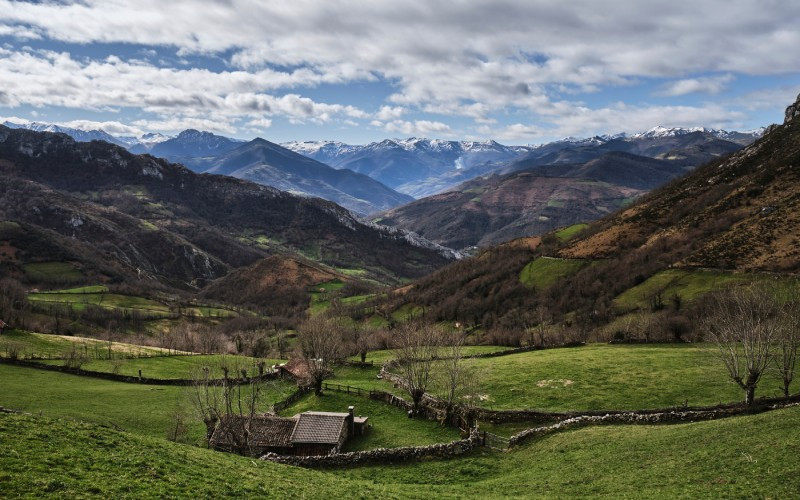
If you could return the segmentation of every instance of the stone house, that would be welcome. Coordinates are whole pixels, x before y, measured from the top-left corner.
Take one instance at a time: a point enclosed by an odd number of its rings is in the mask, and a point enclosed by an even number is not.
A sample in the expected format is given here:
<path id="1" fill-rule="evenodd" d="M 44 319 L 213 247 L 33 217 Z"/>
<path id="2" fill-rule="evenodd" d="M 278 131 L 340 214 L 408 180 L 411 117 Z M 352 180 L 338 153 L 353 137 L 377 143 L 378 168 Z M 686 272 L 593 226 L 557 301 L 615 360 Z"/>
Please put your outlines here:
<path id="1" fill-rule="evenodd" d="M 366 433 L 369 426 L 367 417 L 356 417 L 352 405 L 347 413 L 309 411 L 288 418 L 270 416 L 258 416 L 251 418 L 234 416 L 223 419 L 219 422 L 209 442 L 214 449 L 254 456 L 260 456 L 270 452 L 282 455 L 315 456 L 339 453 L 348 440 Z M 249 423 L 249 438 L 245 427 Z"/>

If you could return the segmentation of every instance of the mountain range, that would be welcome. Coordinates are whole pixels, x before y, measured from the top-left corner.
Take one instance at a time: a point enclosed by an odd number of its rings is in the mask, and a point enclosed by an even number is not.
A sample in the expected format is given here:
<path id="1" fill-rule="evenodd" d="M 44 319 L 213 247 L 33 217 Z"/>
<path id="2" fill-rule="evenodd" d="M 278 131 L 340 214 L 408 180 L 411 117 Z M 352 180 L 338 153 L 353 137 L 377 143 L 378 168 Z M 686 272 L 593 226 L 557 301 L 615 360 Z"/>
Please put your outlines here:
<path id="1" fill-rule="evenodd" d="M 247 142 L 236 141 L 206 132 L 186 130 L 176 137 L 157 144 L 150 150 L 150 154 L 183 164 L 197 172 L 221 174 L 255 182 L 299 195 L 313 196 L 332 201 L 360 215 L 364 215 L 410 202 L 413 198 L 400 194 L 368 176 L 345 169 L 335 169 L 327 165 L 260 138 Z"/>
<path id="2" fill-rule="evenodd" d="M 669 306 L 671 316 L 699 314 L 687 308 L 688 301 L 714 288 L 714 281 L 726 282 L 775 279 L 784 273 L 795 277 L 800 268 L 800 241 L 797 236 L 800 210 L 800 96 L 787 110 L 785 123 L 768 128 L 760 139 L 733 154 L 720 157 L 651 192 L 626 207 L 578 231 L 557 231 L 538 237 L 525 237 L 482 250 L 477 256 L 455 262 L 369 305 L 387 316 L 399 308 L 421 307 L 431 321 L 456 321 L 488 330 L 523 323 L 562 322 L 578 336 L 582 329 L 597 329 L 630 311 L 616 301 L 624 294 L 642 298 L 648 314 Z M 671 288 L 670 296 L 661 293 L 684 275 L 688 289 Z M 541 310 L 544 316 L 537 319 L 531 311 Z M 665 316 L 654 316 L 654 321 L 664 321 Z"/>
<path id="3" fill-rule="evenodd" d="M 282 146 L 338 168 L 347 168 L 369 175 L 396 190 L 418 199 L 449 190 L 468 180 L 492 173 L 524 168 L 508 167 L 519 161 L 545 158 L 562 150 L 571 151 L 589 148 L 599 148 L 593 158 L 605 152 L 622 151 L 655 157 L 654 149 L 659 149 L 660 154 L 676 148 L 687 149 L 683 144 L 690 142 L 681 136 L 702 136 L 705 140 L 718 139 L 744 146 L 763 134 L 763 129 L 746 132 L 730 132 L 722 130 L 699 128 L 688 129 L 656 127 L 643 133 L 631 135 L 622 134 L 598 136 L 586 139 L 567 138 L 562 140 L 535 146 L 506 146 L 493 141 L 478 142 L 470 141 L 446 141 L 414 138 L 387 140 L 360 146 L 329 141 L 288 142 Z M 691 158 L 695 165 L 703 162 L 695 158 Z"/>
<path id="4" fill-rule="evenodd" d="M 65 134 L 11 129 L 0 125 L 0 180 L 5 188 L 0 197 L 0 248 L 0 265 L 4 275 L 23 275 L 30 264 L 57 262 L 93 282 L 107 281 L 156 284 L 185 289 L 198 289 L 232 271 L 273 255 L 295 256 L 329 268 L 358 269 L 360 274 L 385 283 L 423 275 L 457 257 L 453 252 L 399 230 L 380 227 L 360 221 L 348 211 L 328 201 L 292 195 L 276 189 L 227 176 L 197 174 L 180 165 L 146 155 L 134 155 L 123 148 L 104 142 L 77 142 Z"/>
<path id="5" fill-rule="evenodd" d="M 718 138 L 721 132 L 704 130 L 655 129 L 635 137 L 608 136 L 579 140 L 570 139 L 533 148 L 518 157 L 495 168 L 490 175 L 479 176 L 445 192 L 429 196 L 375 215 L 380 223 L 412 231 L 440 244 L 461 249 L 474 246 L 485 247 L 520 237 L 541 234 L 562 226 L 593 221 L 613 212 L 647 192 L 711 160 L 731 154 L 741 148 L 741 144 Z"/>

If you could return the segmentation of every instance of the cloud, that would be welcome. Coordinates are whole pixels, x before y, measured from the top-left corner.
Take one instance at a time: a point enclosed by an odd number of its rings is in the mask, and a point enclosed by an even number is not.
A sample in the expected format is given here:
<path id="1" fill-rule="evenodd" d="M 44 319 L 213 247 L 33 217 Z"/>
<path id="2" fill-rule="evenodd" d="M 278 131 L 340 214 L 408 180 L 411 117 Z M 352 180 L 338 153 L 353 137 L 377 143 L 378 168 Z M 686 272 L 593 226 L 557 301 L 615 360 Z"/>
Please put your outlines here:
<path id="1" fill-rule="evenodd" d="M 124 124 L 118 121 L 102 121 L 80 120 L 72 120 L 74 121 L 60 122 L 57 124 L 67 127 L 86 131 L 97 130 L 102 130 L 112 135 L 131 136 L 137 136 L 141 135 L 145 132 L 140 128 Z"/>
<path id="2" fill-rule="evenodd" d="M 259 128 L 268 128 L 272 126 L 272 120 L 268 119 L 266 119 L 260 118 L 262 119 L 257 119 L 251 120 L 246 124 L 252 127 Z"/>
<path id="3" fill-rule="evenodd" d="M 716 76 L 693 78 L 678 80 L 670 83 L 662 87 L 656 94 L 663 96 L 679 96 L 692 93 L 699 93 L 716 94 L 724 90 L 728 84 L 734 80 L 734 76 L 729 74 Z"/>
<path id="4" fill-rule="evenodd" d="M 172 124 L 204 119 L 226 129 L 253 120 L 283 117 L 292 123 L 381 121 L 376 127 L 418 131 L 452 117 L 463 117 L 511 136 L 581 129 L 580 118 L 588 131 L 608 117 L 663 118 L 644 103 L 624 112 L 602 103 L 593 117 L 575 95 L 659 78 L 670 81 L 654 93 L 672 99 L 692 93 L 717 94 L 741 76 L 796 74 L 800 64 L 800 31 L 796 26 L 800 10 L 799 2 L 748 2 L 675 0 L 666 4 L 649 2 L 574 0 L 569 2 L 510 0 L 460 2 L 456 9 L 449 2 L 373 0 L 296 0 L 292 2 L 226 1 L 96 0 L 39 2 L 0 0 L 0 35 L 21 41 L 38 39 L 86 46 L 93 44 L 131 44 L 142 61 L 119 58 L 94 59 L 56 51 L 0 49 L 0 106 L 54 106 L 112 112 L 129 109 L 156 116 L 152 123 Z M 379 80 L 392 88 L 390 97 L 363 110 L 357 96 L 348 102 L 319 102 L 305 89 Z M 191 66 L 194 55 L 223 59 L 227 69 L 215 71 Z M 697 112 L 694 116 L 715 119 L 714 115 Z M 722 113 L 723 122 L 739 119 Z"/>
<path id="5" fill-rule="evenodd" d="M 299 0 L 291 3 L 238 0 L 205 3 L 200 9 L 197 2 L 148 0 L 88 0 L 80 2 L 14 2 L 0 0 L 3 31 L 22 30 L 57 40 L 79 44 L 117 42 L 176 48 L 179 54 L 230 54 L 229 63 L 250 72 L 269 67 L 297 67 L 297 74 L 272 75 L 278 85 L 374 80 L 377 76 L 399 83 L 394 102 L 409 102 L 415 105 L 481 102 L 500 109 L 521 98 L 523 107 L 533 104 L 525 97 L 541 95 L 544 84 L 589 86 L 621 84 L 636 76 L 680 78 L 687 74 L 713 72 L 755 74 L 783 74 L 800 67 L 800 30 L 795 29 L 800 7 L 796 2 L 747 2 L 675 0 L 668 5 L 639 2 L 607 1 L 601 8 L 592 0 L 561 2 L 506 0 L 494 2 L 465 2 L 455 9 L 449 3 L 424 0 L 358 2 L 354 0 Z"/>
<path id="6" fill-rule="evenodd" d="M 382 106 L 379 110 L 375 115 L 376 119 L 386 121 L 394 119 L 398 119 L 408 112 L 408 110 L 401 106 L 391 107 L 393 106 Z"/>
<path id="7" fill-rule="evenodd" d="M 298 70 L 290 73 L 264 70 L 252 74 L 241 71 L 224 71 L 216 72 L 200 68 L 162 68 L 140 61 L 124 61 L 117 57 L 109 57 L 101 61 L 79 61 L 66 52 L 44 51 L 11 52 L 0 48 L 0 88 L 4 89 L 5 105 L 11 107 L 23 105 L 42 106 L 57 106 L 115 112 L 121 108 L 135 108 L 164 117 L 183 116 L 194 119 L 218 120 L 229 122 L 243 118 L 255 119 L 270 116 L 284 116 L 299 122 L 308 121 L 322 123 L 341 118 L 367 118 L 369 114 L 351 105 L 321 103 L 295 93 L 276 96 L 265 91 L 292 81 L 304 71 Z"/>
<path id="8" fill-rule="evenodd" d="M 427 136 L 432 134 L 451 135 L 451 129 L 447 124 L 440 122 L 424 120 L 418 120 L 413 122 L 401 120 L 395 120 L 384 125 L 384 129 L 388 132 L 395 133 L 399 133 L 408 136 Z"/>

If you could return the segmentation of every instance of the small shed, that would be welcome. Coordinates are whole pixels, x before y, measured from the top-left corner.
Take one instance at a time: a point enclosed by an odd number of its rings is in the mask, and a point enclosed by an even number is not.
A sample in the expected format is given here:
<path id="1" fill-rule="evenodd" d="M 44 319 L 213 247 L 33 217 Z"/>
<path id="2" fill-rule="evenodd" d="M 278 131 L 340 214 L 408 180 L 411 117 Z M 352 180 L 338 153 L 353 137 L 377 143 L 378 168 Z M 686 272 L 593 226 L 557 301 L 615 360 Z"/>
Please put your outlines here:
<path id="1" fill-rule="evenodd" d="M 208 444 L 215 449 L 247 455 L 258 456 L 271 452 L 283 455 L 295 455 L 306 456 L 339 453 L 348 439 L 366 434 L 369 427 L 368 418 L 354 415 L 354 407 L 350 406 L 347 413 L 309 411 L 287 418 L 272 416 L 256 416 L 252 418 L 245 416 L 228 416 L 219 421 Z"/>
<path id="2" fill-rule="evenodd" d="M 291 436 L 291 442 L 294 447 L 296 455 L 306 456 L 311 455 L 325 455 L 339 452 L 349 436 L 352 415 L 348 413 L 324 412 L 305 412 L 297 416 L 297 423 Z"/>
<path id="3" fill-rule="evenodd" d="M 297 422 L 296 418 L 286 418 L 267 416 L 259 416 L 253 417 L 249 424 L 249 429 L 245 428 L 250 417 L 233 416 L 224 418 L 218 423 L 209 443 L 212 447 L 218 450 L 238 453 L 247 455 L 260 456 L 270 452 L 281 454 L 294 454 L 290 438 Z M 246 432 L 250 432 L 249 441 L 245 436 Z M 245 450 L 241 443 L 248 443 Z"/>

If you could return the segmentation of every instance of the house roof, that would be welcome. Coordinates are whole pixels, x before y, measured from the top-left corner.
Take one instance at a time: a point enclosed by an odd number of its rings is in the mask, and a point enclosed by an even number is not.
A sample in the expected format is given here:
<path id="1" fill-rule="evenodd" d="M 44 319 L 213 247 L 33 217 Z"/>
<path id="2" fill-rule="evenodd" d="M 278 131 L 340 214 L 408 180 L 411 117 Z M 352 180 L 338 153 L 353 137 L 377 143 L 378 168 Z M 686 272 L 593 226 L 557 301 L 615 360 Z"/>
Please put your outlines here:
<path id="1" fill-rule="evenodd" d="M 301 443 L 330 444 L 335 444 L 339 443 L 342 433 L 346 430 L 346 420 L 349 415 L 348 413 L 318 412 L 305 412 L 300 414 L 296 425 L 290 439 L 292 444 Z"/>
<path id="2" fill-rule="evenodd" d="M 250 427 L 250 446 L 259 447 L 291 447 L 290 437 L 297 422 L 296 418 L 285 418 L 266 416 L 255 416 L 251 422 Z M 244 434 L 244 426 L 247 421 L 247 417 L 232 416 L 224 418 L 218 424 L 211 438 L 211 444 L 216 445 L 233 445 L 233 436 Z"/>

